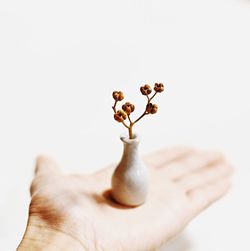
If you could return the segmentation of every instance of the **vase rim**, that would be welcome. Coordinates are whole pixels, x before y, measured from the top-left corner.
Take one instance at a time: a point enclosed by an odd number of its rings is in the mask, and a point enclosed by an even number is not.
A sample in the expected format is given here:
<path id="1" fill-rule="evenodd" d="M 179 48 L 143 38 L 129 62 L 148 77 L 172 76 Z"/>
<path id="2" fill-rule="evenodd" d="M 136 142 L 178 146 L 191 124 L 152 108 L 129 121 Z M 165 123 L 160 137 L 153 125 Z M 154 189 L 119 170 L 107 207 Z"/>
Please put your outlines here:
<path id="1" fill-rule="evenodd" d="M 120 138 L 122 142 L 123 141 L 125 143 L 129 144 L 138 143 L 140 142 L 140 136 L 136 133 L 134 133 L 134 138 L 132 139 L 129 138 L 128 135 L 125 134 L 121 134 Z"/>

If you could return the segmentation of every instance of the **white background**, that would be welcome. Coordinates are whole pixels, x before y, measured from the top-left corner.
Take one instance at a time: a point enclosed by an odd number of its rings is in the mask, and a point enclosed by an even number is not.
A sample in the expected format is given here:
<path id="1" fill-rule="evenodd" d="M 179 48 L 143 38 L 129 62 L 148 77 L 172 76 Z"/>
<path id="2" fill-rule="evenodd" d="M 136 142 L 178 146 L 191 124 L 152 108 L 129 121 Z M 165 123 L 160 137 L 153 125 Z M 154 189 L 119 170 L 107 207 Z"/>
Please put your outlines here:
<path id="1" fill-rule="evenodd" d="M 111 108 L 112 102 L 111 93 L 114 89 L 123 90 L 127 98 L 137 104 L 137 112 L 144 106 L 144 101 L 137 89 L 143 83 L 165 82 L 167 91 L 157 100 L 159 107 L 159 114 L 138 124 L 137 129 L 144 137 L 140 147 L 143 153 L 165 146 L 176 144 L 192 145 L 196 147 L 222 149 L 235 166 L 236 172 L 232 191 L 227 197 L 203 214 L 188 227 L 181 239 L 174 242 L 172 248 L 163 250 L 186 251 L 223 251 L 250 250 L 249 238 L 250 212 L 249 196 L 250 186 L 249 179 L 250 171 L 249 151 L 250 147 L 250 35 L 250 0 L 182 0 L 168 1 L 164 0 L 90 1 L 78 0 L 66 1 L 52 0 L 36 1 L 0 0 L 0 206 L 0 250 L 6 251 L 15 249 L 20 240 L 26 223 L 29 198 L 29 186 L 32 176 L 34 160 L 38 153 L 47 153 L 54 157 L 66 172 L 89 172 L 103 167 L 109 163 L 119 160 L 122 148 L 119 138 L 122 127 L 113 121 Z"/>

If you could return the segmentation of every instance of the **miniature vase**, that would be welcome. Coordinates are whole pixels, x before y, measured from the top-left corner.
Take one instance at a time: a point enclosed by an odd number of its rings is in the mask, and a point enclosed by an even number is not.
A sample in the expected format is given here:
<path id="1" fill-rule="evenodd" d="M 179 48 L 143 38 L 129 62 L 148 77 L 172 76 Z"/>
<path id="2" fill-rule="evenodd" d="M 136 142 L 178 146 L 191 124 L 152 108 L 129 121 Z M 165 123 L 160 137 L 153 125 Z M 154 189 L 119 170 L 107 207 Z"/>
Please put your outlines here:
<path id="1" fill-rule="evenodd" d="M 140 141 L 137 134 L 133 139 L 129 139 L 128 137 L 122 136 L 120 138 L 123 143 L 124 147 L 123 153 L 122 157 L 113 174 L 112 179 L 112 196 L 115 201 L 123 205 L 130 206 L 136 206 L 140 205 L 145 202 L 147 196 L 149 183 L 148 171 L 147 170 L 140 158 L 138 148 Z"/>

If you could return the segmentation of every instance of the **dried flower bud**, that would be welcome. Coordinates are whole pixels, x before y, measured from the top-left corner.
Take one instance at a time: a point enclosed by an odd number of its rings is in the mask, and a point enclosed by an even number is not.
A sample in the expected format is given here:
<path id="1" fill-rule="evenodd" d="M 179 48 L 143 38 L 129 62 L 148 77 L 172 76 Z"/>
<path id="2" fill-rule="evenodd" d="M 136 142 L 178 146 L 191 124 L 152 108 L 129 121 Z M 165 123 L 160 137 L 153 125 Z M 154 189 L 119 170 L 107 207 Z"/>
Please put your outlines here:
<path id="1" fill-rule="evenodd" d="M 114 119 L 119 122 L 123 122 L 127 117 L 127 114 L 122 110 L 118 110 L 114 115 Z"/>
<path id="2" fill-rule="evenodd" d="M 129 102 L 126 102 L 122 107 L 123 111 L 124 111 L 128 114 L 126 115 L 131 115 L 129 114 L 135 110 L 135 106 Z"/>
<path id="3" fill-rule="evenodd" d="M 150 104 L 147 104 L 146 108 L 146 112 L 152 114 L 153 114 L 157 113 L 158 107 L 156 104 L 148 103 Z"/>
<path id="4" fill-rule="evenodd" d="M 164 91 L 164 85 L 161 83 L 155 83 L 154 89 L 155 91 L 160 93 Z"/>
<path id="5" fill-rule="evenodd" d="M 141 93 L 144 95 L 149 95 L 152 91 L 151 87 L 147 84 L 141 87 L 140 88 Z"/>
<path id="6" fill-rule="evenodd" d="M 123 92 L 119 91 L 114 91 L 112 95 L 115 101 L 122 101 L 124 99 L 124 95 Z"/>

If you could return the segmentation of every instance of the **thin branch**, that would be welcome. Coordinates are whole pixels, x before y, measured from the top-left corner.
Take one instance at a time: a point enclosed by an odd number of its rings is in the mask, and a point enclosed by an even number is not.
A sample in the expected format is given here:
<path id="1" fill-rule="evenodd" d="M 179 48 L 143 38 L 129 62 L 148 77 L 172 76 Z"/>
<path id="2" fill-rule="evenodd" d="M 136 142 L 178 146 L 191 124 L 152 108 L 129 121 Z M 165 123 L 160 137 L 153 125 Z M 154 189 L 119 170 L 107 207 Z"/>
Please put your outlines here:
<path id="1" fill-rule="evenodd" d="M 147 112 L 147 106 L 156 95 L 158 93 L 156 92 L 152 95 L 151 99 L 148 95 L 146 95 L 147 99 L 147 104 L 145 110 L 142 115 L 133 122 L 130 117 L 130 115 L 127 115 L 128 119 L 130 123 L 130 125 L 127 125 L 123 120 L 122 123 L 129 131 L 129 137 L 131 140 L 133 136 L 132 129 L 133 125 L 143 118 L 146 115 L 151 114 Z M 112 108 L 115 114 L 117 112 L 116 108 L 117 102 L 117 100 L 116 100 L 113 107 Z"/>
<path id="2" fill-rule="evenodd" d="M 117 99 L 114 104 L 114 106 L 112 106 L 112 108 L 114 111 L 115 114 L 116 112 Z"/>
<path id="3" fill-rule="evenodd" d="M 130 125 L 129 130 L 129 138 L 132 139 L 133 139 L 133 136 L 132 125 Z"/>
<path id="4" fill-rule="evenodd" d="M 129 114 L 128 117 L 130 124 L 134 124 L 133 123 L 131 119 Z"/>
<path id="5" fill-rule="evenodd" d="M 117 111 L 116 110 L 116 106 L 118 101 L 116 100 L 114 104 L 114 106 L 112 106 L 112 108 L 115 114 Z M 122 120 L 122 124 L 128 129 L 131 128 L 123 121 Z"/>
<path id="6" fill-rule="evenodd" d="M 146 108 L 144 112 L 138 119 L 137 119 L 131 124 L 133 125 L 143 118 L 144 116 L 149 114 L 148 112 L 147 114 Z M 148 100 L 146 107 L 147 109 L 147 106 L 156 95 L 157 93 L 156 91 L 150 99 L 148 95 L 146 96 Z"/>
<path id="7" fill-rule="evenodd" d="M 141 119 L 147 114 L 146 111 L 140 116 L 140 117 L 133 122 L 133 125 L 139 121 Z"/>
<path id="8" fill-rule="evenodd" d="M 131 129 L 130 128 L 123 120 L 122 123 L 127 129 Z"/>
<path id="9" fill-rule="evenodd" d="M 148 100 L 148 102 L 149 104 L 151 100 L 156 96 L 157 92 L 155 92 L 153 96 Z"/>

